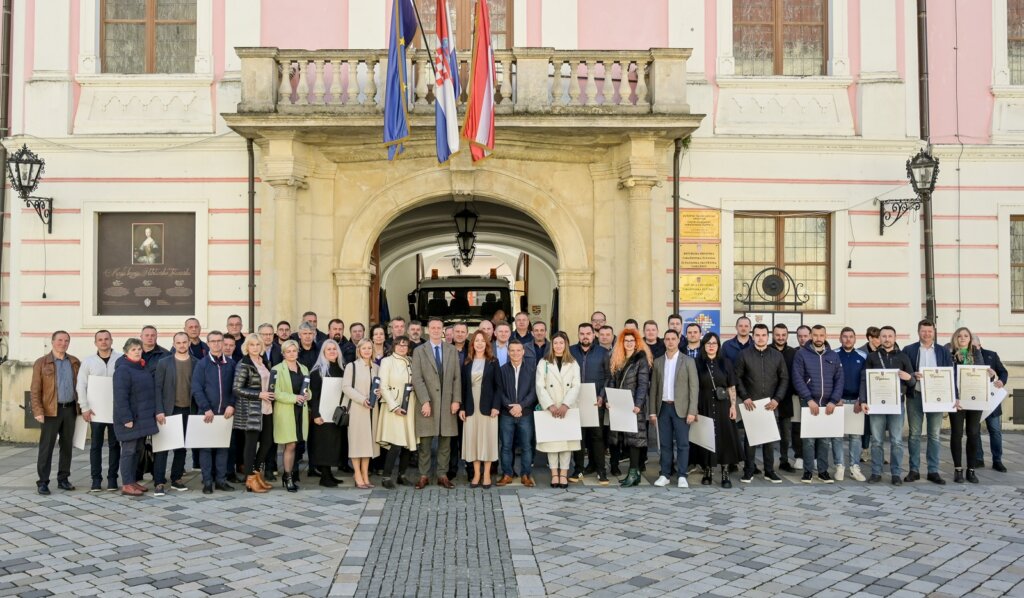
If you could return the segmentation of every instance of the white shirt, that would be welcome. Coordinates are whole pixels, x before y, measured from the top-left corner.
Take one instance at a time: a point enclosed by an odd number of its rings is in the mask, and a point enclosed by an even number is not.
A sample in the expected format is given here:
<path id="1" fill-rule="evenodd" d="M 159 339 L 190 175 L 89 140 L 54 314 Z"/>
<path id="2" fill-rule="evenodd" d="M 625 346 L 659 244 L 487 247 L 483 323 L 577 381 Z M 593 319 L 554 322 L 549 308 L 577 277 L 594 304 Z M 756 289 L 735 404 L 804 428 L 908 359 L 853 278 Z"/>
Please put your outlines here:
<path id="1" fill-rule="evenodd" d="M 927 348 L 922 345 L 920 347 L 918 368 L 932 367 L 937 367 L 935 348 L 934 343 L 932 346 Z"/>
<path id="2" fill-rule="evenodd" d="M 666 352 L 665 359 L 663 390 L 663 402 L 668 403 L 674 403 L 674 383 L 677 364 L 679 360 L 679 351 L 674 356 L 669 358 Z"/>
<path id="3" fill-rule="evenodd" d="M 515 389 L 515 394 L 513 398 L 515 402 L 518 402 L 518 381 L 520 370 L 522 365 L 522 361 L 518 366 L 513 364 L 514 377 Z"/>

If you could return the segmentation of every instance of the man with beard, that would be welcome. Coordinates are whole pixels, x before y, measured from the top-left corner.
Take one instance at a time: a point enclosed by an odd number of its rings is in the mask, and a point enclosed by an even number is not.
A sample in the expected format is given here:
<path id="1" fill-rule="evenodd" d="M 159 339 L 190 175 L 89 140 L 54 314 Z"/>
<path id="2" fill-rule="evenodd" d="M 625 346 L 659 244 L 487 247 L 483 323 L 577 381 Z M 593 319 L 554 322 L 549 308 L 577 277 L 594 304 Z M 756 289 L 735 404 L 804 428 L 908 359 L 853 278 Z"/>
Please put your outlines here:
<path id="1" fill-rule="evenodd" d="M 594 383 L 600 419 L 604 403 L 604 385 L 609 375 L 609 354 L 604 348 L 595 343 L 595 331 L 591 323 L 581 323 L 578 327 L 578 343 L 570 347 L 570 353 L 580 368 L 580 383 Z M 585 473 L 597 473 L 599 485 L 609 485 L 605 459 L 604 431 L 601 426 L 592 428 L 582 428 L 582 438 L 581 449 L 574 453 L 574 471 L 570 477 L 570 481 L 581 482 Z M 584 450 L 589 454 L 589 464 L 584 468 Z"/>
<path id="2" fill-rule="evenodd" d="M 905 403 L 907 394 L 916 387 L 913 365 L 907 356 L 895 346 L 896 332 L 892 326 L 883 326 L 880 330 L 880 346 L 878 350 L 868 355 L 864 369 L 864 376 L 861 381 L 860 396 L 863 411 L 867 413 L 871 431 L 871 449 L 872 473 L 868 480 L 869 483 L 879 483 L 882 479 L 881 474 L 884 456 L 884 436 L 888 430 L 890 441 L 890 455 L 889 460 L 892 484 L 897 486 L 902 485 L 901 472 L 901 462 L 903 455 L 902 431 L 904 419 L 902 407 Z M 871 414 L 867 401 L 867 371 L 875 369 L 899 369 L 901 414 Z"/>

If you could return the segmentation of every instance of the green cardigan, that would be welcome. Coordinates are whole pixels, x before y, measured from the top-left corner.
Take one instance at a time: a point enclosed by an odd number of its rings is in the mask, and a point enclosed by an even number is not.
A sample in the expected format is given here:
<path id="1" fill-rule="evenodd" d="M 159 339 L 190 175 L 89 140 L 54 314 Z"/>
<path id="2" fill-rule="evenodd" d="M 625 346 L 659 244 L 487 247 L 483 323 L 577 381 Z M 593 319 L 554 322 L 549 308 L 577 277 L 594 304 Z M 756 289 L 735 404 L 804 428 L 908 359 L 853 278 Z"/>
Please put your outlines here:
<path id="1" fill-rule="evenodd" d="M 288 368 L 286 362 L 282 362 L 272 368 L 276 373 L 275 387 L 273 391 L 275 396 L 274 401 L 273 419 L 274 429 L 274 442 L 278 444 L 286 444 L 296 442 L 297 440 L 294 406 L 299 395 L 295 393 L 291 383 L 291 372 Z M 302 404 L 302 439 L 306 438 L 308 433 L 308 402 Z M 298 363 L 302 375 L 308 377 L 308 370 L 303 364 Z"/>

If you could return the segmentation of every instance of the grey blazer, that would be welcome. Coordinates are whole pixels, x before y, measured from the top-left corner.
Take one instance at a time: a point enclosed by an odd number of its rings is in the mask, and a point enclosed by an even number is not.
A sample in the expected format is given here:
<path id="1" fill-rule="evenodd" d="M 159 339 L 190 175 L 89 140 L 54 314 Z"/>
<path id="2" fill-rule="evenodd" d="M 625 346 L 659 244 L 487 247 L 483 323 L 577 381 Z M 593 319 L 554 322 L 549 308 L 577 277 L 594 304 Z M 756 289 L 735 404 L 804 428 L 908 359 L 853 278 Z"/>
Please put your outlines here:
<path id="1" fill-rule="evenodd" d="M 440 436 L 445 437 L 458 436 L 457 416 L 451 413 L 451 403 L 460 403 L 462 390 L 461 381 L 461 370 L 458 351 L 452 344 L 441 343 L 442 361 L 442 374 L 438 374 L 433 349 L 428 341 L 416 349 L 412 356 L 412 383 L 419 405 L 429 402 L 431 407 L 431 417 L 424 417 L 418 408 L 415 415 L 416 421 L 416 434 L 419 438 Z"/>
<path id="2" fill-rule="evenodd" d="M 156 414 L 171 415 L 175 404 L 176 385 L 176 374 L 177 360 L 173 353 L 167 355 L 158 362 L 154 374 L 155 382 Z M 190 355 L 190 367 L 194 370 L 198 361 L 195 357 Z"/>
<path id="3" fill-rule="evenodd" d="M 683 419 L 689 415 L 697 415 L 699 387 L 695 360 L 681 351 L 677 354 L 677 362 L 675 370 L 674 391 L 674 405 L 676 414 Z M 654 360 L 651 377 L 651 384 L 648 403 L 650 410 L 648 415 L 658 415 L 662 404 L 665 380 L 665 372 L 666 356 L 661 356 Z"/>

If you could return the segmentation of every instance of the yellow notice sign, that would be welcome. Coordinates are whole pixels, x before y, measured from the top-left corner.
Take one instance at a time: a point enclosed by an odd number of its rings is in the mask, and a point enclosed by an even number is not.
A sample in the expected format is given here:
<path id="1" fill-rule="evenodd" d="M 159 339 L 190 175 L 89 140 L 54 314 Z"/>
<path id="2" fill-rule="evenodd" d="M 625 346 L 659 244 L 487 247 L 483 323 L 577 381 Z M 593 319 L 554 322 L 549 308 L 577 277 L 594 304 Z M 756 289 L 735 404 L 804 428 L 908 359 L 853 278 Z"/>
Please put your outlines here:
<path id="1" fill-rule="evenodd" d="M 687 239 L 687 238 L 716 239 L 720 238 L 720 215 L 718 211 L 714 210 L 680 210 L 679 214 L 680 222 L 680 238 Z"/>
<path id="2" fill-rule="evenodd" d="M 686 274 L 680 276 L 680 302 L 685 303 L 716 303 L 720 302 L 720 275 L 714 274 Z"/>
<path id="3" fill-rule="evenodd" d="M 716 270 L 720 268 L 720 245 L 716 243 L 681 243 L 679 249 L 680 269 L 711 269 Z"/>

